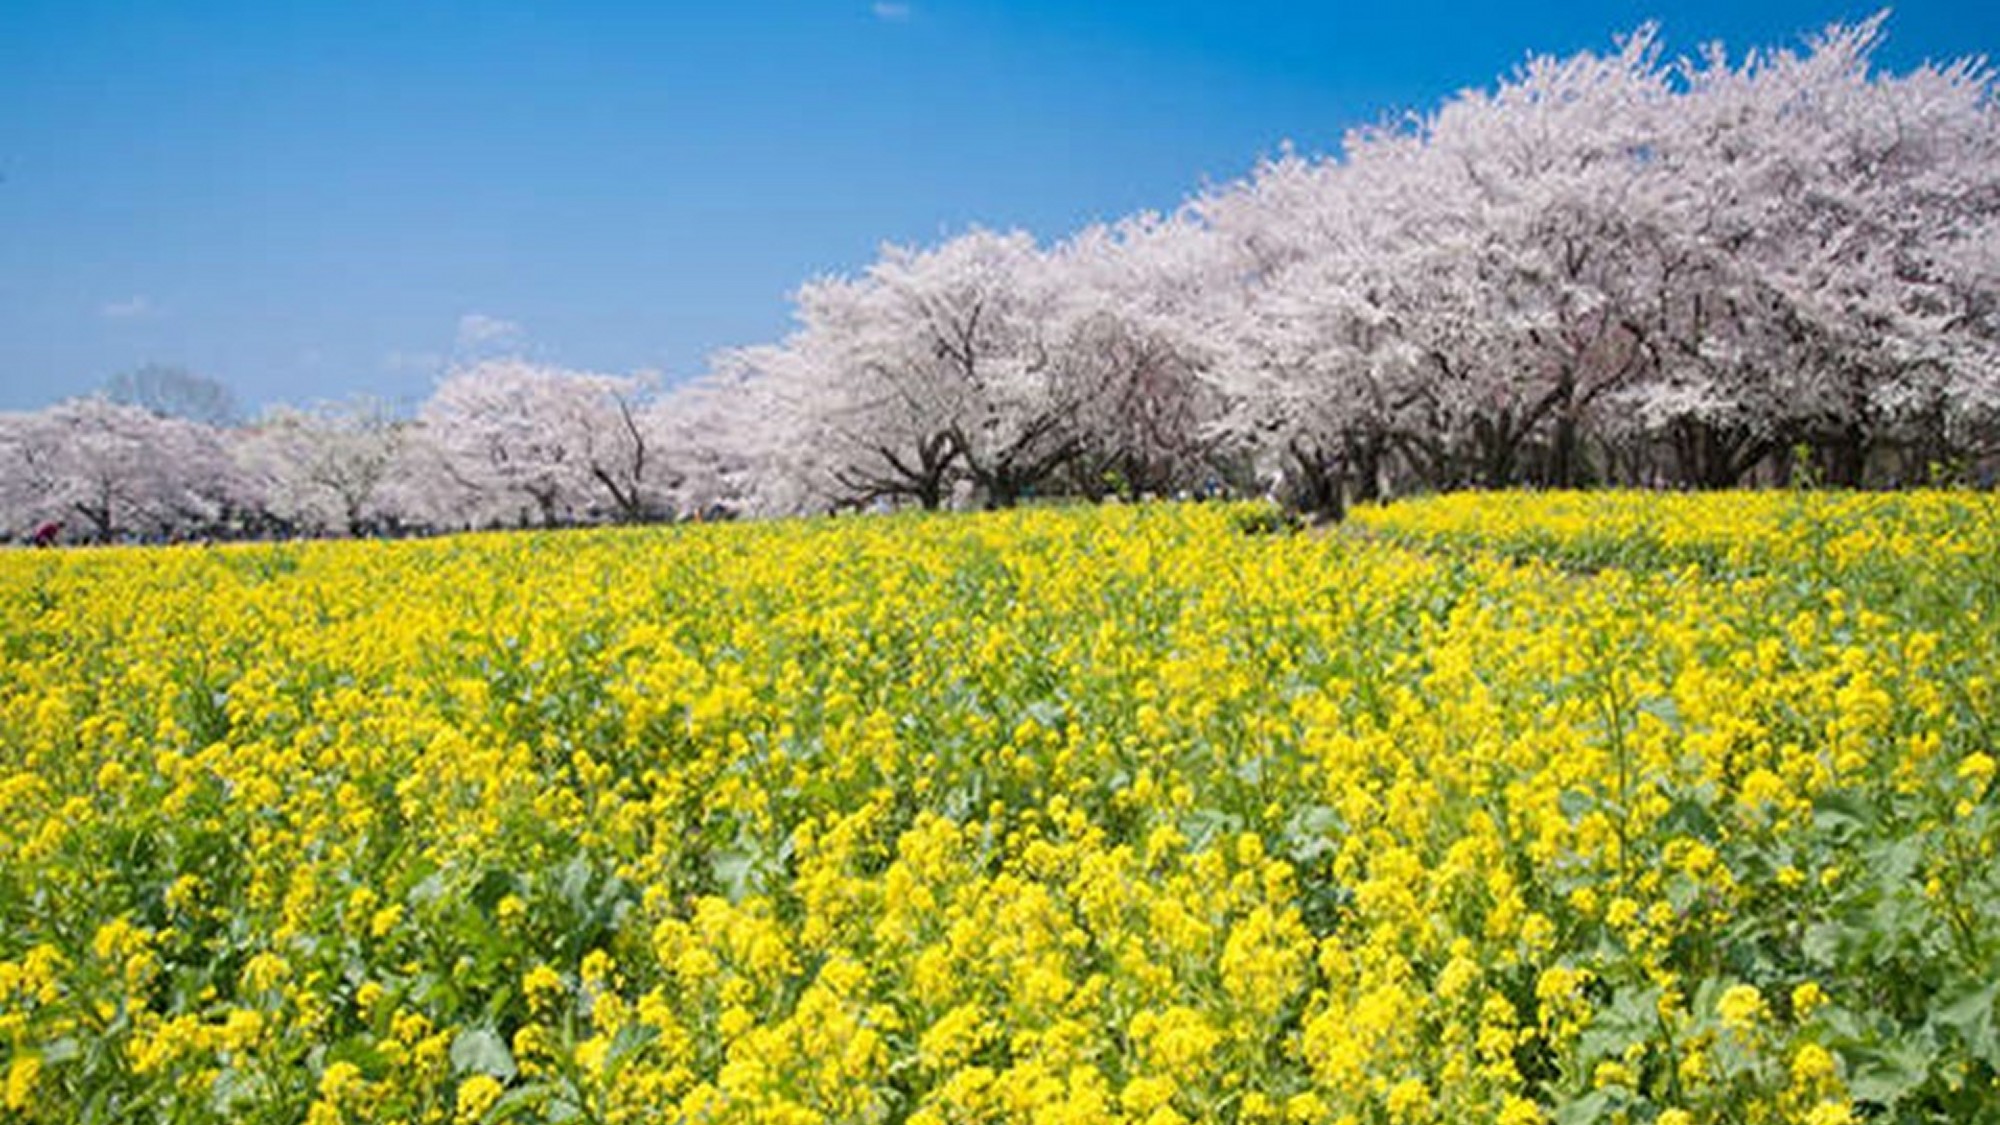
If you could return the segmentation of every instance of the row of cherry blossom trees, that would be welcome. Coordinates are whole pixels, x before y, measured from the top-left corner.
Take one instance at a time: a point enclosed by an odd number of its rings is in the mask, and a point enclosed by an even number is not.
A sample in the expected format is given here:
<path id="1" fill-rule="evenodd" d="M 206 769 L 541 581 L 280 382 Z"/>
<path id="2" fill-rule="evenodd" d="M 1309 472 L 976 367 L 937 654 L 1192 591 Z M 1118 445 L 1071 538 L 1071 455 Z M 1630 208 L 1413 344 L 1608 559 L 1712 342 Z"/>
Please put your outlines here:
<path id="1" fill-rule="evenodd" d="M 1047 247 L 1027 235 L 976 229 L 932 247 L 889 247 L 861 273 L 811 280 L 794 295 L 795 330 L 782 341 L 720 353 L 706 376 L 662 391 L 647 380 L 494 360 L 452 373 L 410 420 L 364 404 L 277 410 L 246 427 L 204 425 L 95 399 L 0 418 L 0 509 L 13 524 L 69 519 L 98 539 L 197 527 L 335 531 L 669 518 L 697 513 L 775 514 L 871 505 L 1013 504 L 1027 497 L 1282 490 L 1293 503 L 1324 510 L 1389 490 L 1609 483 L 1712 487 L 1776 480 L 1801 467 L 1837 485 L 1898 484 L 1992 466 L 2000 440 L 2000 92 L 1983 62 L 1968 59 L 1889 75 L 1873 66 L 1882 20 L 1826 30 L 1803 49 L 1669 59 L 1648 27 L 1606 52 L 1530 60 L 1492 90 L 1461 93 L 1431 113 L 1352 132 L 1336 157 L 1281 156 L 1175 211 L 1096 226 Z"/>
<path id="2" fill-rule="evenodd" d="M 1353 132 L 1336 159 L 1285 155 L 1163 217 L 1145 216 L 1085 231 L 1053 247 L 979 230 L 929 249 L 891 248 L 860 276 L 813 281 L 796 295 L 797 330 L 785 342 L 726 354 L 715 379 L 758 406 L 736 448 L 764 467 L 751 479 L 830 504 L 888 497 L 935 506 L 957 490 L 996 505 L 1036 493 L 1163 492 L 1281 480 L 1293 500 L 1322 509 L 1387 489 L 1622 484 L 1726 487 L 1806 470 L 1835 485 L 1899 484 L 1990 469 L 2000 429 L 2000 110 L 1992 74 L 1976 59 L 1885 75 L 1872 66 L 1881 17 L 1819 34 L 1805 50 L 1668 59 L 1647 27 L 1604 54 L 1532 59 L 1492 91 L 1462 93 L 1431 114 Z"/>
<path id="3" fill-rule="evenodd" d="M 367 400 L 273 408 L 247 426 L 204 423 L 100 395 L 70 400 L 37 412 L 0 415 L 0 508 L 17 536 L 51 525 L 67 525 L 66 539 L 101 542 L 193 536 L 352 535 L 495 526 L 556 526 L 581 522 L 638 522 L 687 514 L 702 502 L 683 487 L 700 478 L 700 453 L 670 401 L 651 396 L 646 380 L 556 369 L 511 359 L 489 361 L 451 373 L 412 419 Z"/>

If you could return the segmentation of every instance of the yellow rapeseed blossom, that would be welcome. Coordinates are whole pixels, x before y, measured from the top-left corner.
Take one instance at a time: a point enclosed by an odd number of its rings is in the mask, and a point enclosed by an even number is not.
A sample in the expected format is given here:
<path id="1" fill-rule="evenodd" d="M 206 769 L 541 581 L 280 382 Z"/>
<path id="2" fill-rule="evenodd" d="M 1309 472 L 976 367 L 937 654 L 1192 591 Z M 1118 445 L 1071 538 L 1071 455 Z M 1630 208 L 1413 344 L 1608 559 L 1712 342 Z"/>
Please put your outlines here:
<path id="1" fill-rule="evenodd" d="M 38 1055 L 18 1055 L 9 1062 L 5 1083 L 4 1103 L 10 1111 L 21 1112 L 26 1111 L 32 1103 L 36 1084 L 42 1069 L 42 1061 Z"/>
<path id="2" fill-rule="evenodd" d="M 455 1095 L 455 1121 L 460 1125 L 471 1125 L 484 1119 L 487 1112 L 503 1096 L 504 1088 L 500 1082 L 488 1075 L 478 1074 L 469 1077 L 460 1083 Z"/>
<path id="3" fill-rule="evenodd" d="M 1796 986 L 1792 991 L 1790 997 L 1793 1012 L 1798 1019 L 1807 1019 L 1829 1002 L 1826 994 L 1817 982 L 1807 981 Z"/>
<path id="4" fill-rule="evenodd" d="M 1983 975 L 2000 910 L 1982 873 L 2000 860 L 1989 715 L 2000 711 L 2000 617 L 1990 595 L 2000 504 L 1980 492 L 1456 495 L 1356 508 L 1348 527 L 1266 535 L 1254 508 L 1189 504 L 462 536 L 428 540 L 0 553 L 0 1029 L 9 1119 L 70 1121 L 91 1097 L 175 1120 L 478 1121 L 499 1113 L 602 1120 L 1041 1122 L 1549 1122 L 1594 1096 L 1666 1125 L 1725 1119 L 1830 1124 L 1857 1119 L 1831 1033 L 1864 1022 L 1887 1050 L 1915 1035 L 1938 1057 L 1907 1102 L 1971 1120 L 1990 1096 L 1968 1047 L 1923 1021 Z M 1869 928 L 1887 918 L 1932 941 L 1924 974 L 1880 975 Z"/>
<path id="5" fill-rule="evenodd" d="M 1971 783 L 1976 786 L 1983 786 L 1990 782 L 1995 774 L 1996 766 L 1994 756 L 1984 751 L 1978 751 L 1967 755 L 1961 762 L 1957 771 L 1958 777 Z"/>
<path id="6" fill-rule="evenodd" d="M 1852 1125 L 1857 1119 L 1850 1104 L 1842 1101 L 1827 1101 L 1816 1104 L 1800 1118 L 1801 1125 Z"/>
<path id="7" fill-rule="evenodd" d="M 1800 1046 L 1793 1056 L 1790 1067 L 1794 1087 L 1812 1089 L 1820 1088 L 1837 1073 L 1837 1066 L 1831 1054 L 1823 1047 L 1815 1043 L 1807 1043 Z"/>
<path id="8" fill-rule="evenodd" d="M 538 963 L 523 976 L 521 986 L 523 994 L 534 1009 L 545 1012 L 560 1003 L 566 991 L 566 986 L 561 976 L 555 969 L 544 963 Z"/>
<path id="9" fill-rule="evenodd" d="M 1737 984 L 1726 989 L 1717 1002 L 1716 1011 L 1724 1027 L 1737 1032 L 1748 1032 L 1756 1029 L 1765 1017 L 1767 1010 L 1764 998 L 1756 987 L 1746 984 Z"/>

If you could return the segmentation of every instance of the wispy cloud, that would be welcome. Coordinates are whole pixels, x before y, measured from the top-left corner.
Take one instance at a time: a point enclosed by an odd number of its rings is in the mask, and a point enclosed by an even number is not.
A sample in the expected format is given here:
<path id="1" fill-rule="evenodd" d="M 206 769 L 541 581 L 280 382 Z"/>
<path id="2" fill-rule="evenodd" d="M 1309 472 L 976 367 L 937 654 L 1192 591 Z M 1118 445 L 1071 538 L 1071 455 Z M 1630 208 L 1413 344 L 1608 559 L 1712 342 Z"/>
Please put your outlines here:
<path id="1" fill-rule="evenodd" d="M 525 341 L 525 333 L 521 325 L 516 322 L 473 311 L 464 315 L 458 321 L 455 344 L 460 352 L 483 352 L 517 347 Z"/>
<path id="2" fill-rule="evenodd" d="M 481 312 L 468 312 L 458 318 L 450 350 L 414 349 L 395 349 L 384 354 L 380 362 L 383 370 L 399 374 L 439 375 L 455 366 L 493 358 L 524 353 L 530 344 L 527 332 L 519 322 Z"/>
<path id="3" fill-rule="evenodd" d="M 437 352 L 392 350 L 383 357 L 382 367 L 390 372 L 435 375 L 445 368 L 447 361 L 445 356 Z"/>
<path id="4" fill-rule="evenodd" d="M 878 20 L 886 22 L 906 22 L 913 16 L 913 8 L 911 4 L 903 2 L 893 2 L 893 0 L 876 0 L 871 6 L 871 12 Z"/>
<path id="5" fill-rule="evenodd" d="M 150 318 L 159 314 L 159 308 L 148 296 L 141 294 L 126 299 L 110 301 L 100 306 L 98 313 L 101 318 L 109 320 L 130 321 Z"/>

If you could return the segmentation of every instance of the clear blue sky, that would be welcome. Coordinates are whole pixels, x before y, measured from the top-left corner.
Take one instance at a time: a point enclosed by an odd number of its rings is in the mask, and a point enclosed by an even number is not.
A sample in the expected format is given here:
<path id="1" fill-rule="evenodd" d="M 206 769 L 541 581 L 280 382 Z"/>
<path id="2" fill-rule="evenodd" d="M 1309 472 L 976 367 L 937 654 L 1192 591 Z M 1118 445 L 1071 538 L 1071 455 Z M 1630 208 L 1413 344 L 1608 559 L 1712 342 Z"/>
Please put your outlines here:
<path id="1" fill-rule="evenodd" d="M 813 274 L 862 268 L 883 241 L 931 241 L 975 223 L 1057 237 L 1087 222 L 1175 204 L 1204 183 L 1235 179 L 1288 138 L 1305 151 L 1328 151 L 1345 127 L 1490 82 L 1532 51 L 1574 52 L 1657 17 L 1674 52 L 1717 38 L 1735 47 L 1797 43 L 1805 31 L 1876 8 L 1848 3 L 1405 0 L 1397 3 L 1123 2 L 587 2 L 0 0 L 0 409 L 37 407 L 150 361 L 185 367 L 228 383 L 247 407 L 367 392 L 409 402 L 427 395 L 439 363 L 480 348 L 519 347 L 554 363 L 609 370 L 656 369 L 675 379 L 698 373 L 712 349 L 776 338 L 788 328 L 787 292 Z M 2000 49 L 2000 4 L 1914 0 L 1895 9 L 1883 58 L 1891 67 Z"/>

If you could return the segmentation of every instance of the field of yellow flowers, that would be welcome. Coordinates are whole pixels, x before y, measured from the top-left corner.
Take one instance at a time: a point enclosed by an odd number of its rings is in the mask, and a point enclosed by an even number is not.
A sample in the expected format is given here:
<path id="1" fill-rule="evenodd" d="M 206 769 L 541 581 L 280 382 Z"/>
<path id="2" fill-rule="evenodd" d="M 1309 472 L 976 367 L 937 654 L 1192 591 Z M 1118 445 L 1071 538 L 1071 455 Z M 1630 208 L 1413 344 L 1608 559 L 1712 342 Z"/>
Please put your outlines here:
<path id="1" fill-rule="evenodd" d="M 1337 532 L 1292 535 L 1252 507 L 1160 506 L 274 546 L 0 553 L 0 1120 L 51 1122 L 1172 1122 L 1417 1123 L 1973 1121 L 2000 1106 L 2000 797 L 2000 502 L 1976 493 L 1451 497 L 1364 510 Z"/>

